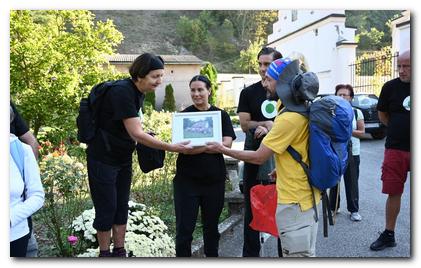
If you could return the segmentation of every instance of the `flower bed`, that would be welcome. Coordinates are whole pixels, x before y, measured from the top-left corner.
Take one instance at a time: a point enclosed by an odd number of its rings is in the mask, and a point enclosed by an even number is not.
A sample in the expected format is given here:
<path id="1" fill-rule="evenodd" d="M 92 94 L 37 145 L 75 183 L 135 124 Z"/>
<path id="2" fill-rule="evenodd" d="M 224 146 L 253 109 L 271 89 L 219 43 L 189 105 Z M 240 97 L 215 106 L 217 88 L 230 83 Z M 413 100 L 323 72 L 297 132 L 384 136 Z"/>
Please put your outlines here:
<path id="1" fill-rule="evenodd" d="M 160 218 L 154 215 L 153 210 L 142 204 L 129 201 L 129 214 L 127 226 L 125 246 L 129 257 L 175 257 L 175 247 L 173 239 L 167 233 L 168 228 Z M 79 257 L 97 257 L 99 252 L 98 243 L 96 237 L 96 231 L 92 226 L 95 215 L 94 208 L 85 211 L 73 221 L 72 226 L 74 232 L 73 236 L 78 238 L 78 243 L 85 243 L 87 247 L 84 253 L 77 255 Z"/>

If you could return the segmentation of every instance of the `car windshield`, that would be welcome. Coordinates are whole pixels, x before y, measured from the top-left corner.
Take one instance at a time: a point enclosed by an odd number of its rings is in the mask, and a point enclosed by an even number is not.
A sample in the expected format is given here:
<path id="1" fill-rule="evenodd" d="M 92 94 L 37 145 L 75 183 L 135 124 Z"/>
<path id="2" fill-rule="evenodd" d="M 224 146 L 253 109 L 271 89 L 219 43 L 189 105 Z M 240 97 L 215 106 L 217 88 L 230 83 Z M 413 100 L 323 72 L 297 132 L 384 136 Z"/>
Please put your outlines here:
<path id="1" fill-rule="evenodd" d="M 352 105 L 358 107 L 365 108 L 372 107 L 377 105 L 378 99 L 375 95 L 371 95 L 365 94 L 363 95 L 355 95 L 352 101 Z"/>

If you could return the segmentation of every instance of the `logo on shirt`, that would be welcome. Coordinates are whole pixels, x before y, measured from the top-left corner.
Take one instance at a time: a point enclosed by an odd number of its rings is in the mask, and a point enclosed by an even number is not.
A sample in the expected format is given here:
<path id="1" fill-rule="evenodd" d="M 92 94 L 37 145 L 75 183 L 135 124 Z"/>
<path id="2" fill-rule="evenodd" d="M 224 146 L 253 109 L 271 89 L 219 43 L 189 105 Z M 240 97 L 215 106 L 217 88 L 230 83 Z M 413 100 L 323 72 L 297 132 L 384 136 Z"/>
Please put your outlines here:
<path id="1" fill-rule="evenodd" d="M 261 107 L 261 111 L 263 115 L 264 116 L 268 119 L 271 119 L 275 117 L 277 113 L 276 108 L 276 101 L 265 100 L 262 104 Z"/>
<path id="2" fill-rule="evenodd" d="M 410 111 L 410 96 L 408 96 L 404 99 L 403 103 L 403 107 L 408 111 Z"/>

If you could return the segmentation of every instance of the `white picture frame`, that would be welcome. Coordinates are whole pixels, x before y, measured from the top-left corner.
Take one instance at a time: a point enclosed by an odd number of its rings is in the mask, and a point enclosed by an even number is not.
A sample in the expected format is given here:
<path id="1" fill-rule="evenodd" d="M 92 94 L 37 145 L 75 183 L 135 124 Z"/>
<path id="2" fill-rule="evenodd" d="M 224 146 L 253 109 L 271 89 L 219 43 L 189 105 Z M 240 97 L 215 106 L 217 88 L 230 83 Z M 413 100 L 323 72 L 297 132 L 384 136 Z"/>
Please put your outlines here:
<path id="1" fill-rule="evenodd" d="M 189 145 L 194 146 L 202 146 L 206 145 L 206 142 L 217 142 L 222 143 L 222 132 L 221 111 L 207 111 L 205 112 L 192 112 L 174 113 L 172 116 L 172 144 L 177 143 L 185 141 L 190 141 Z"/>

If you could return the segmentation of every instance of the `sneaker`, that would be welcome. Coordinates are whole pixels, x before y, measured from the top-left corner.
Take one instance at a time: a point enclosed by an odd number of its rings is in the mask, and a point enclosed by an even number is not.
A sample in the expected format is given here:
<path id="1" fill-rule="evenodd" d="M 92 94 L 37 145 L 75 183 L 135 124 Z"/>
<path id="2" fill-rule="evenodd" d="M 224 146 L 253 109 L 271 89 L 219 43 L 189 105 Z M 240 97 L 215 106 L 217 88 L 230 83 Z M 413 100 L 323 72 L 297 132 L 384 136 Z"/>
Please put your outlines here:
<path id="1" fill-rule="evenodd" d="M 352 212 L 350 215 L 350 219 L 353 221 L 361 221 L 362 219 L 361 215 L 357 212 Z"/>
<path id="2" fill-rule="evenodd" d="M 125 249 L 126 248 L 114 248 L 112 253 L 112 257 L 127 257 L 127 253 Z"/>
<path id="3" fill-rule="evenodd" d="M 378 239 L 370 245 L 370 249 L 376 251 L 382 250 L 386 248 L 387 247 L 394 247 L 397 245 L 395 241 L 394 235 L 388 235 L 385 231 L 382 233 L 379 232 L 380 235 Z"/>

